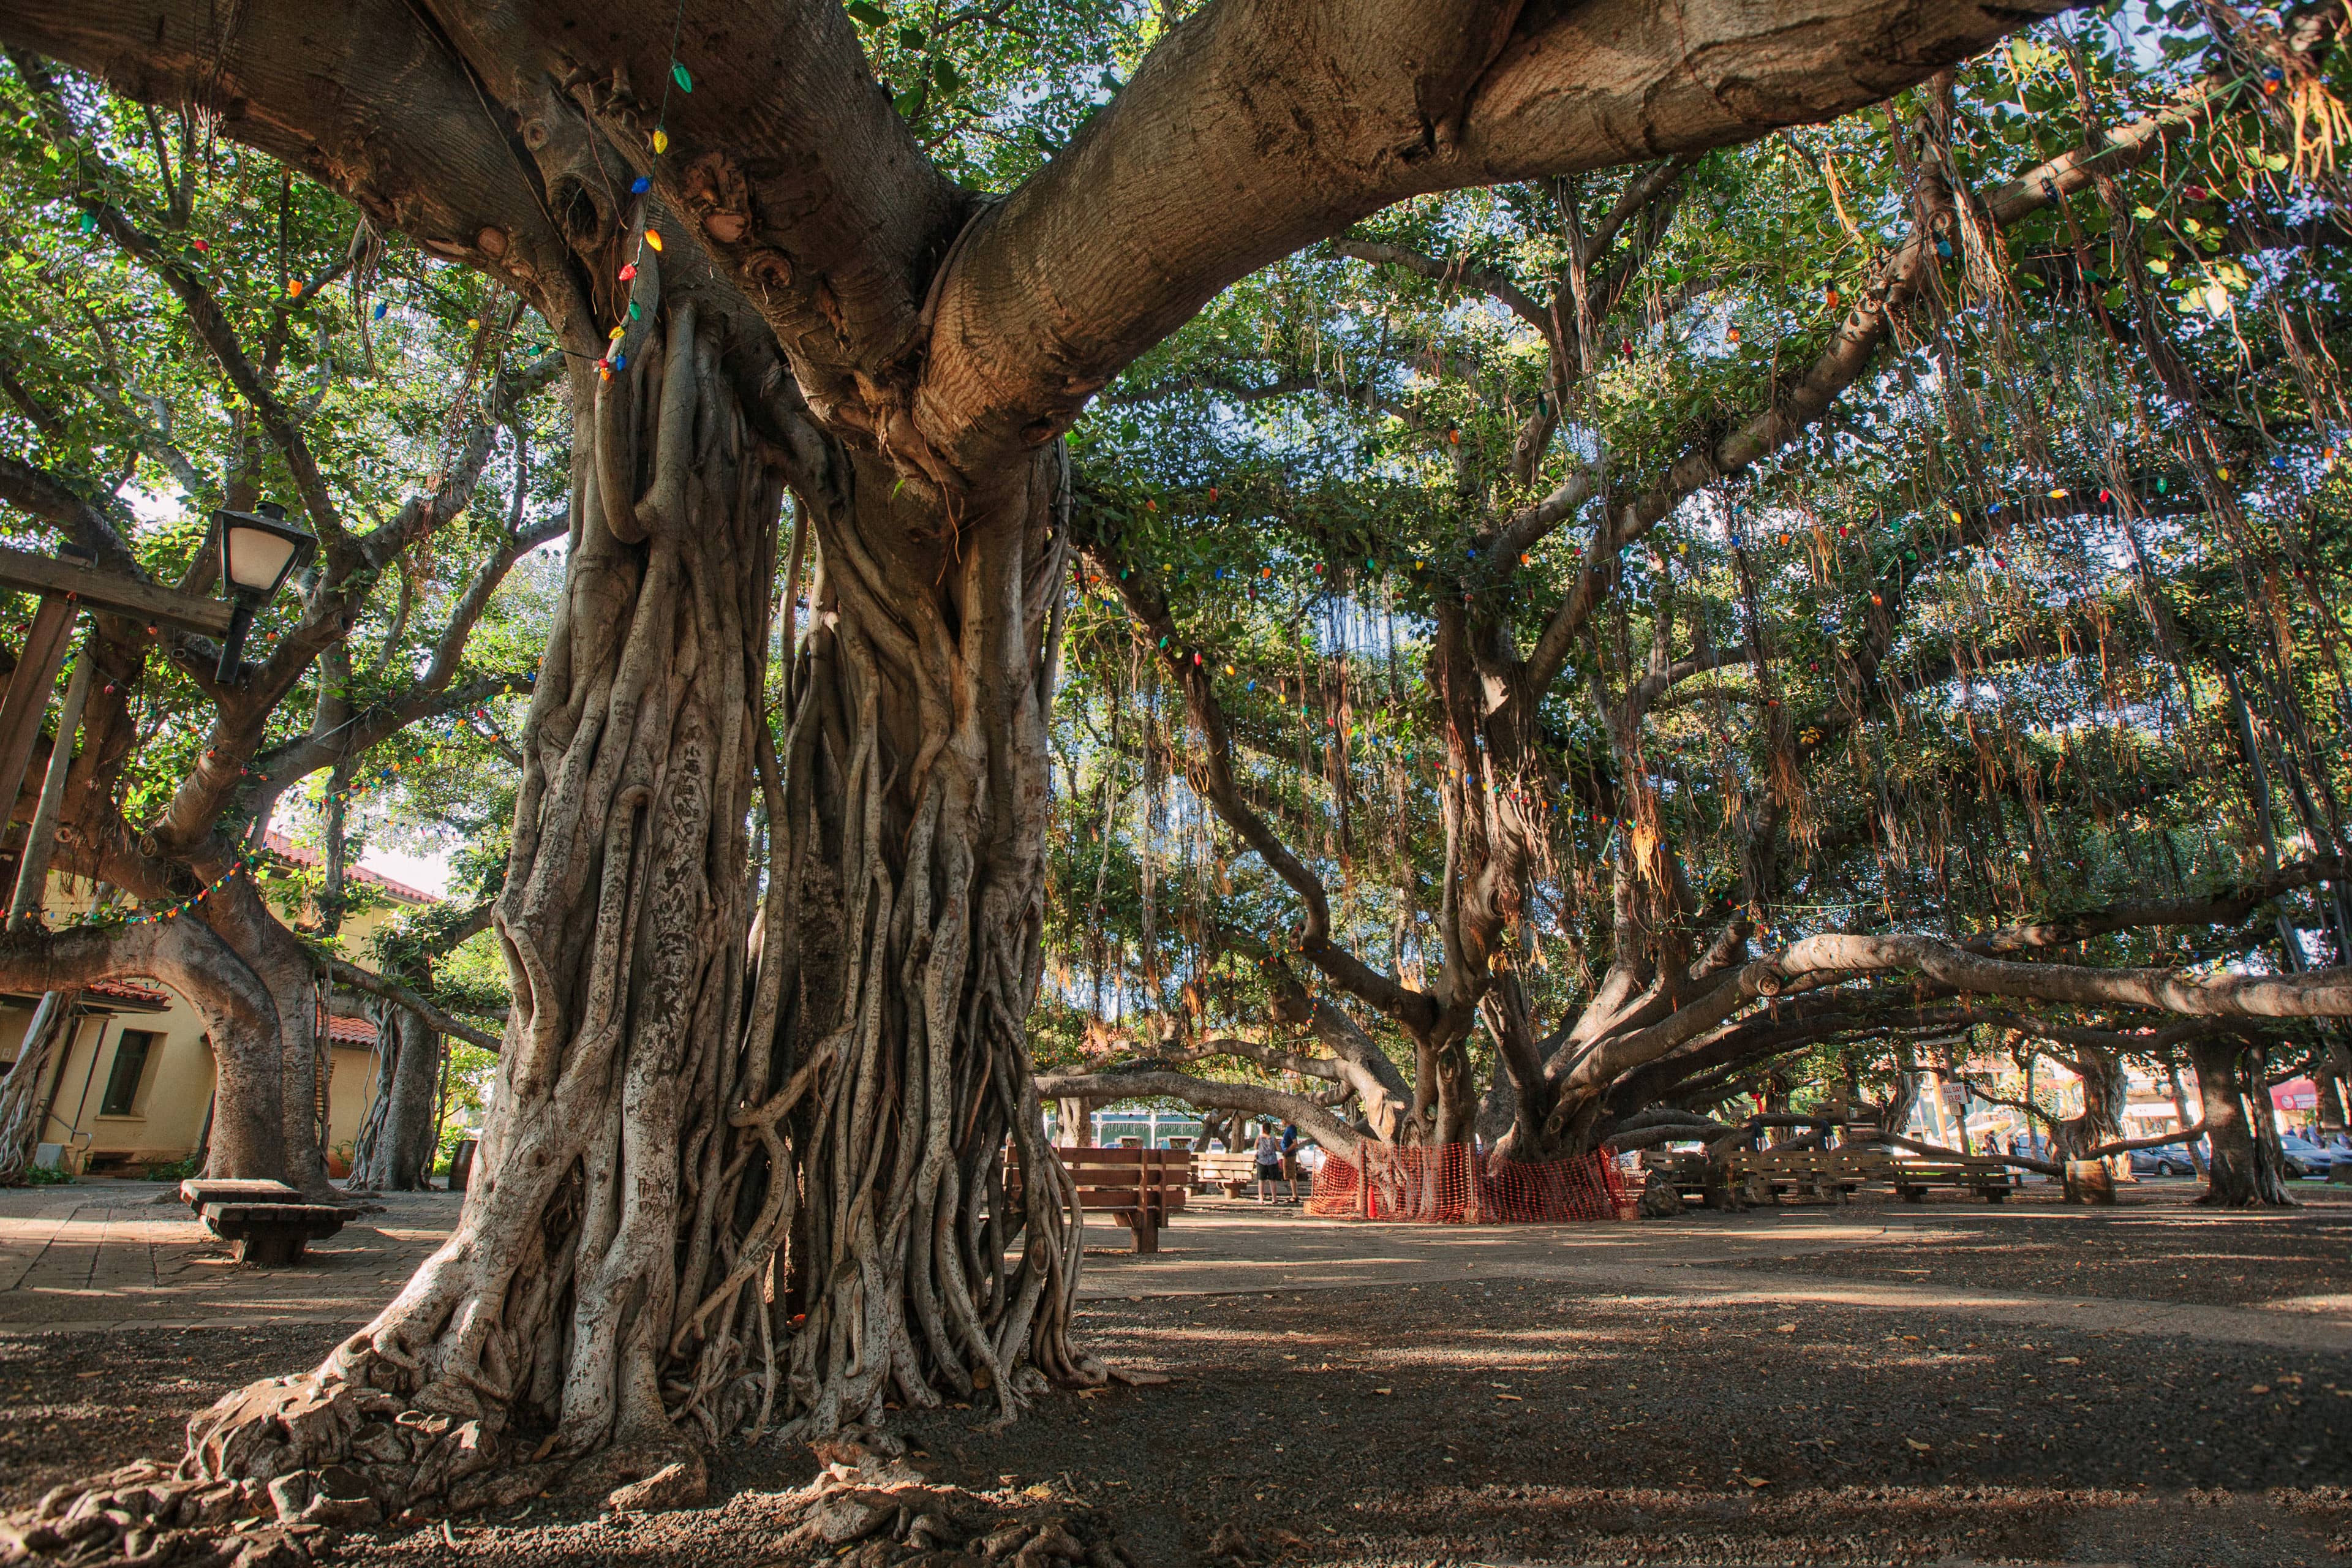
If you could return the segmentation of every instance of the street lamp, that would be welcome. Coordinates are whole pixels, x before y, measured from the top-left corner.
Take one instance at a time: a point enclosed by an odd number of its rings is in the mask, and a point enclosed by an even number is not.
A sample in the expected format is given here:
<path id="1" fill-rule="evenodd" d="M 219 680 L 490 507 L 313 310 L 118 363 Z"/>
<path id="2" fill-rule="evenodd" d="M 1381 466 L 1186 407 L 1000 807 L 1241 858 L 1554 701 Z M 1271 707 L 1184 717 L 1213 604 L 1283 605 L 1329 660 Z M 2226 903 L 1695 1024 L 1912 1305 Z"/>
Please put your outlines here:
<path id="1" fill-rule="evenodd" d="M 313 535 L 285 521 L 285 508 L 275 502 L 263 501 L 253 514 L 217 509 L 213 519 L 219 534 L 224 590 L 233 597 L 233 609 L 216 674 L 222 684 L 235 684 L 240 678 L 242 647 L 257 610 L 266 605 L 295 568 L 310 561 L 317 545 Z"/>

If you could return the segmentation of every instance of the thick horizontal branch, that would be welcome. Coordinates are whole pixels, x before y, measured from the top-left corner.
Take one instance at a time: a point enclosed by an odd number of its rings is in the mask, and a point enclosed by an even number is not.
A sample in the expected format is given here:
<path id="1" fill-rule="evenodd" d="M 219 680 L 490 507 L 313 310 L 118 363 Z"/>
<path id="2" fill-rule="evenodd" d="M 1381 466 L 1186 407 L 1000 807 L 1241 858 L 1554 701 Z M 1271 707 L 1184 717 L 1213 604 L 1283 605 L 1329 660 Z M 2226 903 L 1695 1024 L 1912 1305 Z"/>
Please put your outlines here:
<path id="1" fill-rule="evenodd" d="M 968 473 L 1058 435 L 1115 373 L 1235 279 L 1410 195 L 1667 158 L 1742 141 L 1876 102 L 2063 6 L 2051 0 L 1997 6 L 1967 0 L 1804 0 L 1797 5 L 1752 6 L 1724 0 L 1609 0 L 1576 5 L 1524 6 L 1516 0 L 1218 0 L 1163 37 L 1124 89 L 1039 174 L 984 215 L 950 258 L 939 288 L 916 420 L 925 447 L 946 468 Z"/>

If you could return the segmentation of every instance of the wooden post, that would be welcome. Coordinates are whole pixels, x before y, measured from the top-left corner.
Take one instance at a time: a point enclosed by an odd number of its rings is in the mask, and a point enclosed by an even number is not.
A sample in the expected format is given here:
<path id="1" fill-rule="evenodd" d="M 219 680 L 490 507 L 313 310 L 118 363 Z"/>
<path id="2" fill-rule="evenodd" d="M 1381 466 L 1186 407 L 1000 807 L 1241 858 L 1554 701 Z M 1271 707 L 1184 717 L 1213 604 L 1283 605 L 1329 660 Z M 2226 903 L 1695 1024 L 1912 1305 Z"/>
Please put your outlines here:
<path id="1" fill-rule="evenodd" d="M 47 871 L 54 847 L 55 830 L 95 663 L 87 647 L 77 658 L 61 708 L 53 751 L 33 821 L 28 830 L 15 891 L 6 915 L 5 929 L 14 931 L 37 917 L 44 900 Z"/>
<path id="2" fill-rule="evenodd" d="M 0 704 L 0 813 L 12 813 L 22 785 L 47 704 L 66 655 L 75 616 L 75 606 L 65 595 L 48 594 L 42 597 L 17 665 Z"/>

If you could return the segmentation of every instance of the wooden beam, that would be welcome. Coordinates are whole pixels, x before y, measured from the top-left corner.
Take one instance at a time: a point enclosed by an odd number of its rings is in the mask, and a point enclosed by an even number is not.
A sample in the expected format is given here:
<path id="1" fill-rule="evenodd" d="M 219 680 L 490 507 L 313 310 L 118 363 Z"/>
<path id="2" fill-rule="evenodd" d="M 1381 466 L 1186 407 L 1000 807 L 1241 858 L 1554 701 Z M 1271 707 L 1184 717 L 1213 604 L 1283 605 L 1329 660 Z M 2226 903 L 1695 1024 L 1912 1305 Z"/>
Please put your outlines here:
<path id="1" fill-rule="evenodd" d="M 12 816 L 51 692 L 68 651 L 77 614 L 74 605 L 61 594 L 44 595 L 0 706 L 0 826 Z"/>
<path id="2" fill-rule="evenodd" d="M 67 561 L 0 546 L 0 585 L 45 594 L 69 595 L 92 609 L 154 622 L 165 622 L 219 639 L 227 633 L 234 606 L 226 602 L 184 594 Z"/>

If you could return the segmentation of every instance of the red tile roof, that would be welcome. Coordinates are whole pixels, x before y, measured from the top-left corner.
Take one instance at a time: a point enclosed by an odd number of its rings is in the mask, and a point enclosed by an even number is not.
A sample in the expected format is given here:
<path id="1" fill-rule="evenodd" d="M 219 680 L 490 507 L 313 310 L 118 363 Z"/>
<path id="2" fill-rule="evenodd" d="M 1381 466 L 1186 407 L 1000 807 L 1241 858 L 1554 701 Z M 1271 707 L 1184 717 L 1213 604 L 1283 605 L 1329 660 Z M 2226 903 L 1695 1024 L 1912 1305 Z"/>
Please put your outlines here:
<path id="1" fill-rule="evenodd" d="M 372 1046 L 376 1042 L 378 1031 L 375 1023 L 364 1016 L 332 1015 L 329 1020 L 329 1039 L 335 1045 Z"/>
<path id="2" fill-rule="evenodd" d="M 142 1007 L 167 1008 L 172 1001 L 170 994 L 163 990 L 124 980 L 97 982 L 81 988 L 85 996 Z"/>
<path id="3" fill-rule="evenodd" d="M 421 904 L 439 901 L 434 895 L 360 866 L 346 864 L 345 874 L 348 879 L 379 889 L 396 901 Z M 296 844 L 283 834 L 271 830 L 266 837 L 266 845 L 270 852 L 296 864 L 310 868 L 323 867 L 323 857 L 317 851 Z"/>

